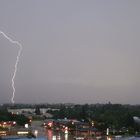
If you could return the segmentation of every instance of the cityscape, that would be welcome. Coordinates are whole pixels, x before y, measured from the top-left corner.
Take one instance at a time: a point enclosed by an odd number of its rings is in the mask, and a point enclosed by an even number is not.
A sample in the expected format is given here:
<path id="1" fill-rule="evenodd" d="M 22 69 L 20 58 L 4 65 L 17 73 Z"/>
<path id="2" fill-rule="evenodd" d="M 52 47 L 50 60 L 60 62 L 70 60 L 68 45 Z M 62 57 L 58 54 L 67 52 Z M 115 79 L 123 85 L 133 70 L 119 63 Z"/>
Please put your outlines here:
<path id="1" fill-rule="evenodd" d="M 31 1 L 23 0 L 0 0 L 0 140 L 93 140 L 140 140 L 140 48 L 140 0 L 29 0 Z"/>
<path id="2" fill-rule="evenodd" d="M 104 139 L 110 139 L 129 138 L 133 139 L 135 137 L 139 137 L 140 133 L 140 118 L 138 117 L 140 114 L 140 105 L 131 105 L 111 104 L 110 102 L 105 104 L 86 104 L 82 105 L 78 104 L 23 104 L 4 104 L 0 106 L 0 133 L 1 139 L 34 138 L 46 137 L 49 140 L 53 140 L 62 139 L 66 140 L 79 139 L 89 140 Z"/>

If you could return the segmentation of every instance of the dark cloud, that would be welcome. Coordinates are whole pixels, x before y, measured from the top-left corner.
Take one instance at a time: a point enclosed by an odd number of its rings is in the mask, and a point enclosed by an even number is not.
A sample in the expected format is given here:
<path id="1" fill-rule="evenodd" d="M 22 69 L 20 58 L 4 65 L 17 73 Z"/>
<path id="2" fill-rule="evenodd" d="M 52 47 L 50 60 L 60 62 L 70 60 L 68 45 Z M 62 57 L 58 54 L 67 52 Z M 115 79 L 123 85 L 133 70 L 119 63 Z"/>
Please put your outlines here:
<path id="1" fill-rule="evenodd" d="M 50 1 L 45 0 L 39 1 L 30 0 L 29 2 L 23 0 L 19 1 L 15 0 L 11 1 L 0 1 L 0 29 L 14 39 L 19 41 L 23 46 L 23 51 L 21 55 L 16 78 L 15 80 L 16 90 L 15 102 L 52 102 L 50 103 L 59 102 L 92 103 L 101 102 L 106 102 L 110 101 L 116 103 L 126 103 L 135 104 L 139 103 L 140 81 L 140 65 L 139 61 L 140 57 L 139 39 L 140 33 L 140 19 L 139 15 L 140 11 L 140 1 L 131 1 L 127 0 L 121 1 L 114 1 L 110 0 L 102 1 Z M 1 103 L 10 101 L 12 90 L 11 85 L 11 76 L 13 72 L 13 68 L 18 50 L 13 44 L 11 44 L 0 35 L 0 94 L 0 101 Z"/>

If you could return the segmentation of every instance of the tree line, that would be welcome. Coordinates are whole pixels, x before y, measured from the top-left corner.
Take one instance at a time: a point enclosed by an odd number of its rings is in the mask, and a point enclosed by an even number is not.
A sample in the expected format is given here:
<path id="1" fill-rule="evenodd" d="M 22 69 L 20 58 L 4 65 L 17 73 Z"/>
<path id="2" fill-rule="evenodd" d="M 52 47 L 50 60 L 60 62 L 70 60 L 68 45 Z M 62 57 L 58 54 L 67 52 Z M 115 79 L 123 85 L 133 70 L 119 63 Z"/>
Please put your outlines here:
<path id="1" fill-rule="evenodd" d="M 132 118 L 135 116 L 140 117 L 140 106 L 138 105 L 129 105 L 113 104 L 110 103 L 106 104 L 99 104 L 91 105 L 87 104 L 83 105 L 77 105 L 67 106 L 64 104 L 63 104 L 58 108 L 61 110 L 58 110 L 54 111 L 50 110 L 47 112 L 53 114 L 53 118 L 55 119 L 60 118 L 60 119 L 64 118 L 73 119 L 78 119 L 79 121 L 90 122 L 88 123 L 94 122 L 94 125 L 100 129 L 103 130 L 107 128 L 110 128 L 119 130 L 123 128 L 130 129 L 133 131 L 140 131 L 140 127 L 139 124 L 135 123 L 134 119 Z"/>

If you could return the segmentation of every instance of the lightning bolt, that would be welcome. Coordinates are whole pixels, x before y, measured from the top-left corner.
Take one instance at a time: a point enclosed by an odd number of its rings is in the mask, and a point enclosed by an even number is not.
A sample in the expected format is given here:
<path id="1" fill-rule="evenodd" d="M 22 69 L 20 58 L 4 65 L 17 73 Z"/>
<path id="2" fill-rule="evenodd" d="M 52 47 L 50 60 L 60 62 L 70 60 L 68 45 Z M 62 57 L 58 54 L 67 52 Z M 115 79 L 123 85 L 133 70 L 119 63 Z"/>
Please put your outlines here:
<path id="1" fill-rule="evenodd" d="M 14 105 L 15 101 L 14 102 L 15 93 L 15 79 L 17 71 L 17 67 L 19 62 L 19 60 L 22 50 L 22 45 L 17 41 L 12 40 L 9 36 L 7 36 L 4 32 L 0 31 L 0 35 L 1 34 L 9 41 L 13 44 L 15 44 L 19 46 L 19 50 L 17 55 L 16 60 L 14 67 L 14 72 L 12 78 L 11 82 L 12 80 L 12 87 L 13 91 L 11 99 L 11 101 Z"/>

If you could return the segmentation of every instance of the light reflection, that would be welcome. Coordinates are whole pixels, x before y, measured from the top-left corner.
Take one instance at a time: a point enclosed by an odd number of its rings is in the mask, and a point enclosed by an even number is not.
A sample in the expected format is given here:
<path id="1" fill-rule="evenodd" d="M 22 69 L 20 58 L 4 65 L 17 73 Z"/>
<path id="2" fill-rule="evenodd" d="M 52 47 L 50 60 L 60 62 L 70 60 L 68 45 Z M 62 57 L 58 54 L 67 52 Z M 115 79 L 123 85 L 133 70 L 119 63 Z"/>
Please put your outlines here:
<path id="1" fill-rule="evenodd" d="M 52 140 L 53 138 L 53 134 L 52 130 L 48 130 L 47 133 L 48 140 Z"/>
<path id="2" fill-rule="evenodd" d="M 47 130 L 46 132 L 47 140 L 69 140 L 69 134 L 67 133 L 54 132 L 53 130 Z"/>
<path id="3" fill-rule="evenodd" d="M 68 140 L 68 133 L 66 133 L 65 136 L 65 140 Z"/>
<path id="4" fill-rule="evenodd" d="M 56 136 L 54 136 L 53 135 L 52 140 L 56 140 Z"/>
<path id="5" fill-rule="evenodd" d="M 39 136 L 38 135 L 38 130 L 35 130 L 34 133 L 35 137 Z"/>

